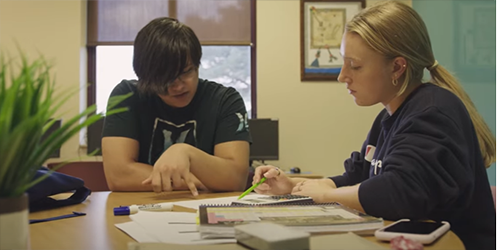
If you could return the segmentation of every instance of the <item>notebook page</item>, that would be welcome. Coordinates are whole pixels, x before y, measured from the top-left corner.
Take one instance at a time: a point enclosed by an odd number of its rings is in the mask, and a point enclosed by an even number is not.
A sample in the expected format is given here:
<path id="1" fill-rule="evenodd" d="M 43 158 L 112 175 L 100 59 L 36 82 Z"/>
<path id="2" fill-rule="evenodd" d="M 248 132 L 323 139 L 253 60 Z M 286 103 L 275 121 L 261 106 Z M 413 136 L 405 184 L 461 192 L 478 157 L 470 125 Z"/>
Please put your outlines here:
<path id="1" fill-rule="evenodd" d="M 190 208 L 194 209 L 198 209 L 200 205 L 204 204 L 205 205 L 209 204 L 212 205 L 218 205 L 231 204 L 232 202 L 237 200 L 238 196 L 232 196 L 228 197 L 217 198 L 203 199 L 191 200 L 185 201 L 173 202 L 174 205 Z M 249 197 L 266 196 L 266 195 L 259 194 L 255 193 L 251 193 L 247 195 L 246 194 L 245 198 Z"/>

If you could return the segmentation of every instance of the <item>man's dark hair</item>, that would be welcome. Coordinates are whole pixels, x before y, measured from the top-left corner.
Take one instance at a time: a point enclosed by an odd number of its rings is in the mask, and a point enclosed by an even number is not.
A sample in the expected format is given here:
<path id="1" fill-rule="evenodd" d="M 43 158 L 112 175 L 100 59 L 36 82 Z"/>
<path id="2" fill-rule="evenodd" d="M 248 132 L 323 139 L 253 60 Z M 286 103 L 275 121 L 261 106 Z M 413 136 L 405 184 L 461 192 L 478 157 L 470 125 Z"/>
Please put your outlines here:
<path id="1" fill-rule="evenodd" d="M 143 93 L 154 94 L 168 94 L 168 83 L 172 82 L 180 75 L 190 63 L 198 69 L 202 53 L 201 49 L 201 45 L 197 37 L 191 28 L 181 23 L 177 19 L 166 17 L 161 17 L 151 21 L 139 31 L 135 39 L 134 46 L 134 50 L 133 67 L 139 81 L 138 86 L 139 91 Z"/>

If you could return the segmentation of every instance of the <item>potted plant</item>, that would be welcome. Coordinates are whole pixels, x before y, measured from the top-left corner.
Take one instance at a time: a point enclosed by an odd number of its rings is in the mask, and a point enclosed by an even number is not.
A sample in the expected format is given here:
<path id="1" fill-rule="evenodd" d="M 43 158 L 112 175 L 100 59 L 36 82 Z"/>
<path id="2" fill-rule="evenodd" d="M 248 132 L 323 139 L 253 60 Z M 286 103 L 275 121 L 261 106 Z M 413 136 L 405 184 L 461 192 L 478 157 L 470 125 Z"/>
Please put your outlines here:
<path id="1" fill-rule="evenodd" d="M 95 105 L 78 114 L 64 122 L 62 126 L 45 139 L 41 140 L 43 134 L 56 120 L 54 116 L 69 98 L 78 92 L 56 92 L 55 83 L 51 77 L 51 67 L 42 56 L 30 62 L 22 52 L 20 58 L 7 60 L 0 54 L 0 240 L 0 250 L 7 249 L 29 249 L 29 241 L 28 198 L 26 192 L 29 188 L 41 181 L 63 164 L 53 169 L 46 175 L 34 180 L 35 172 L 45 163 L 52 153 L 83 128 L 103 118 L 104 114 L 95 114 L 96 109 Z M 108 107 L 112 108 L 130 95 L 120 96 L 109 101 Z M 120 108 L 107 111 L 107 115 L 125 111 L 127 108 Z"/>

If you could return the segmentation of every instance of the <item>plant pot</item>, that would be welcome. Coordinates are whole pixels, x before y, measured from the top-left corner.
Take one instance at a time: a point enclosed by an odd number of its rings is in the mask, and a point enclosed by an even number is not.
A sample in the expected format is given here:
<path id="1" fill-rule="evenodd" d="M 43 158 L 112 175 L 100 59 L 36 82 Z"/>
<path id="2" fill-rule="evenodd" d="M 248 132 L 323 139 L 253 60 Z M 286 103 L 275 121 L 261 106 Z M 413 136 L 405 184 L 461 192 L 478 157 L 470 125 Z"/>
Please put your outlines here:
<path id="1" fill-rule="evenodd" d="M 29 226 L 29 221 L 28 216 L 29 212 L 28 205 L 28 195 L 24 194 L 22 197 L 8 198 L 0 197 L 0 250 L 23 249 L 30 249 Z"/>

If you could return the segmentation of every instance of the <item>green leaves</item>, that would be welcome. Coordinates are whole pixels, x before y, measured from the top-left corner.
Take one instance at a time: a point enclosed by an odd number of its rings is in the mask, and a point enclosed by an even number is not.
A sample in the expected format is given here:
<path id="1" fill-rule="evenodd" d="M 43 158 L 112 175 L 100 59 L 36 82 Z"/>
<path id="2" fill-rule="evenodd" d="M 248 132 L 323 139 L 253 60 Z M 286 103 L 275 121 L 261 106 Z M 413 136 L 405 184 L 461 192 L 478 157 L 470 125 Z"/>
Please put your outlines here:
<path id="1" fill-rule="evenodd" d="M 0 55 L 0 197 L 17 197 L 25 193 L 28 188 L 39 182 L 47 176 L 33 180 L 36 171 L 49 158 L 51 154 L 82 129 L 103 118 L 104 114 L 95 114 L 96 107 L 92 106 L 64 122 L 62 126 L 43 141 L 41 141 L 42 135 L 55 120 L 53 116 L 67 101 L 78 92 L 71 92 L 58 96 L 54 96 L 55 83 L 51 78 L 51 66 L 41 57 L 31 62 L 22 54 L 20 65 L 14 60 L 6 62 L 4 57 Z M 129 94 L 122 96 L 117 96 L 109 100 L 109 108 L 107 115 L 126 111 L 126 108 L 111 109 L 133 94 Z M 79 120 L 86 118 L 83 122 Z"/>

